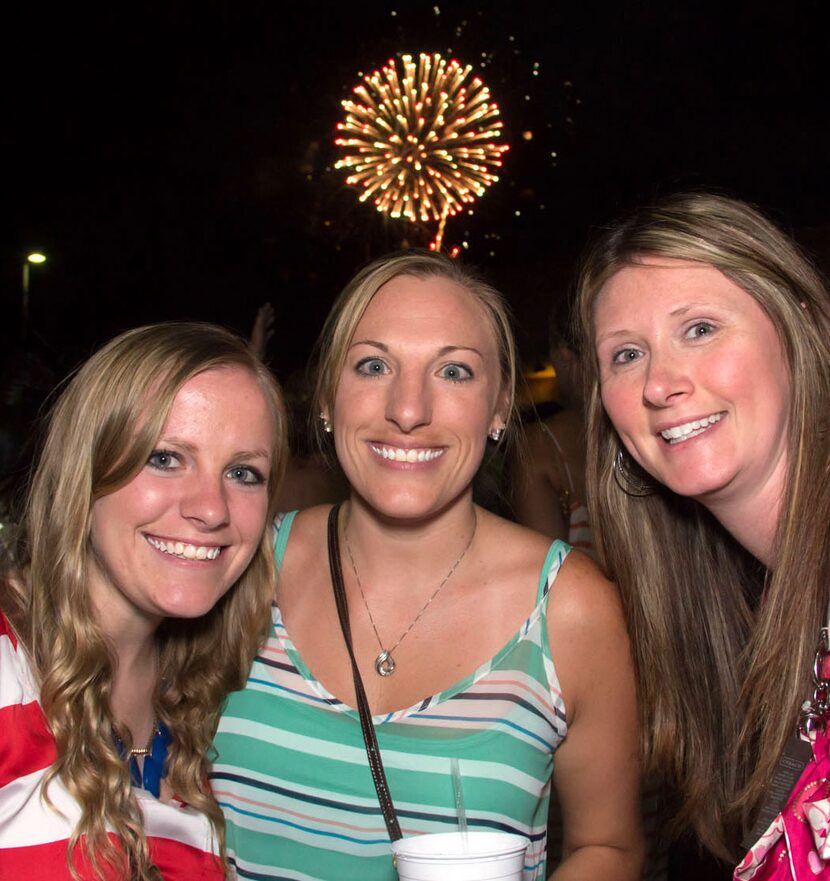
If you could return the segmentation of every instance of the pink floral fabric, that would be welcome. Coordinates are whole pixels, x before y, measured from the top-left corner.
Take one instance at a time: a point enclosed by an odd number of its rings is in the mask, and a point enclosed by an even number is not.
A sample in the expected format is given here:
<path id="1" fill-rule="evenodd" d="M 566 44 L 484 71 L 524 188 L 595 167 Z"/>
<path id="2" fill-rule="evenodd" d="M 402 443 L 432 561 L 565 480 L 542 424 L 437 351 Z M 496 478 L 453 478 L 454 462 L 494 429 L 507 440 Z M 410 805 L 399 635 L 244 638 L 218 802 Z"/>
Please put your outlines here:
<path id="1" fill-rule="evenodd" d="M 819 879 L 830 881 L 830 783 L 830 737 L 825 734 L 818 734 L 813 744 L 814 760 L 807 765 L 784 808 L 761 838 L 752 847 L 734 873 L 733 881 L 815 881 Z"/>

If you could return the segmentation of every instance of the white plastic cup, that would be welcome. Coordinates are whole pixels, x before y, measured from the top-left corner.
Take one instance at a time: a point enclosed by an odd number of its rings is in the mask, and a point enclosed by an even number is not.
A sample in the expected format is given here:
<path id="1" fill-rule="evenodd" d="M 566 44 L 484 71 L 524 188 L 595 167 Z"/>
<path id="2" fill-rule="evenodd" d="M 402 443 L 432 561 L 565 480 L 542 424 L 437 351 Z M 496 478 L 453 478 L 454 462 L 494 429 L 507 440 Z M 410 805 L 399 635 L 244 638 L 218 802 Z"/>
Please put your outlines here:
<path id="1" fill-rule="evenodd" d="M 404 838 L 392 843 L 398 873 L 399 881 L 522 881 L 525 856 L 528 840 L 521 836 L 503 832 L 470 831 L 420 835 Z"/>

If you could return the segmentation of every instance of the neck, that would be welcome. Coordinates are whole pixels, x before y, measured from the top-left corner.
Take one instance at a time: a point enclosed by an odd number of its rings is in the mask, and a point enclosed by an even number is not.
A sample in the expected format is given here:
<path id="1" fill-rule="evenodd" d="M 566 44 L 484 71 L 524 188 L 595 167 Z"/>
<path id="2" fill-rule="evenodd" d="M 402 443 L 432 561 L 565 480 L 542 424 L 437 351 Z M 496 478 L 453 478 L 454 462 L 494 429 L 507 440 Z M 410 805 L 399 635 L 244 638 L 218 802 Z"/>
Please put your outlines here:
<path id="1" fill-rule="evenodd" d="M 775 482 L 769 482 L 749 499 L 727 499 L 711 501 L 701 500 L 726 530 L 747 550 L 769 569 L 774 569 L 774 545 L 781 512 L 783 493 L 783 484 Z"/>
<path id="2" fill-rule="evenodd" d="M 415 521 L 382 517 L 359 497 L 352 495 L 342 515 L 341 523 L 348 531 L 348 539 L 355 556 L 365 586 L 382 582 L 387 585 L 399 579 L 412 588 L 412 572 L 423 572 L 434 568 L 436 573 L 452 564 L 451 557 L 459 555 L 475 529 L 476 514 L 471 492 L 467 496 L 435 515 Z M 429 586 L 429 576 L 422 578 Z"/>
<path id="3" fill-rule="evenodd" d="M 130 616 L 119 616 L 110 609 L 110 614 L 98 613 L 96 617 L 112 649 L 115 661 L 110 700 L 111 711 L 116 722 L 130 731 L 135 745 L 143 745 L 151 734 L 155 721 L 154 698 L 158 681 L 158 660 L 155 636 L 158 622 Z"/>
<path id="4" fill-rule="evenodd" d="M 158 662 L 155 644 L 151 642 L 146 644 L 124 647 L 118 652 L 111 693 L 111 708 L 116 721 L 130 730 L 134 745 L 143 745 L 152 730 L 155 719 L 154 698 L 158 681 Z"/>

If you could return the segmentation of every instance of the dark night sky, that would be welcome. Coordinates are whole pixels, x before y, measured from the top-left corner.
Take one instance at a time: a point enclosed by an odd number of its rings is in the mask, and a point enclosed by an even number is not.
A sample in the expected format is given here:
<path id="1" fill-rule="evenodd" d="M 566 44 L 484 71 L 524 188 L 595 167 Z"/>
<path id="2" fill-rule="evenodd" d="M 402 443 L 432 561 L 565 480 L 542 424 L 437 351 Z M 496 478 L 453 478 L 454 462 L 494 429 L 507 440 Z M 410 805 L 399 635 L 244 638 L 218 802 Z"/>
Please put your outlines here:
<path id="1" fill-rule="evenodd" d="M 32 325 L 35 344 L 63 371 L 113 333 L 138 323 L 184 317 L 220 321 L 245 331 L 261 301 L 272 300 L 278 316 L 273 362 L 280 374 L 301 365 L 335 294 L 359 264 L 425 232 L 385 219 L 355 197 L 331 168 L 340 103 L 360 77 L 399 52 L 440 51 L 476 65 L 501 107 L 510 145 L 503 178 L 477 205 L 474 217 L 449 220 L 448 243 L 469 242 L 468 260 L 483 266 L 511 299 L 526 356 L 541 355 L 546 307 L 566 283 L 574 259 L 589 230 L 629 206 L 675 187 L 709 187 L 757 202 L 827 261 L 830 251 L 830 202 L 827 37 L 817 2 L 722 3 L 718 10 L 690 2 L 582 4 L 513 0 L 490 2 L 323 3 L 315 0 L 294 4 L 167 1 L 102 7 L 67 3 L 62 13 L 35 3 L 5 16 L 2 61 L 5 121 L 0 139 L 4 209 L 0 240 L 0 302 L 5 346 L 17 338 L 21 261 L 28 248 L 43 248 L 50 263 L 32 272 Z"/>

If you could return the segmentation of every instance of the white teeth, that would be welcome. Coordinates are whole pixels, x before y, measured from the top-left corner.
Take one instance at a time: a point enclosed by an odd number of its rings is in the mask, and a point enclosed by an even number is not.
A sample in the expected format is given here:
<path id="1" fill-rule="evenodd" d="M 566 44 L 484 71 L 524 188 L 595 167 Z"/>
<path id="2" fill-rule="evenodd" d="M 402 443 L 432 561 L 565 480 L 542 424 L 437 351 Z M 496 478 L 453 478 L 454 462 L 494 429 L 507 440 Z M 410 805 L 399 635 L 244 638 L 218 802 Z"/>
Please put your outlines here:
<path id="1" fill-rule="evenodd" d="M 172 542 L 166 542 L 149 536 L 145 536 L 150 544 L 157 549 L 170 555 L 184 559 L 209 560 L 214 560 L 219 556 L 221 548 L 217 546 L 196 546 L 192 544 L 186 544 L 180 541 Z"/>
<path id="2" fill-rule="evenodd" d="M 388 460 L 410 463 L 423 462 L 429 462 L 443 455 L 445 449 L 411 449 L 384 447 L 371 445 L 372 450 L 378 455 Z"/>
<path id="3" fill-rule="evenodd" d="M 670 443 L 677 443 L 685 441 L 702 433 L 707 430 L 721 419 L 723 413 L 716 413 L 709 416 L 661 431 L 662 437 Z"/>

